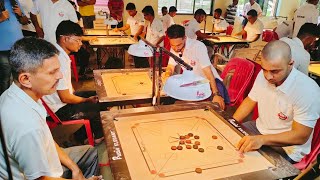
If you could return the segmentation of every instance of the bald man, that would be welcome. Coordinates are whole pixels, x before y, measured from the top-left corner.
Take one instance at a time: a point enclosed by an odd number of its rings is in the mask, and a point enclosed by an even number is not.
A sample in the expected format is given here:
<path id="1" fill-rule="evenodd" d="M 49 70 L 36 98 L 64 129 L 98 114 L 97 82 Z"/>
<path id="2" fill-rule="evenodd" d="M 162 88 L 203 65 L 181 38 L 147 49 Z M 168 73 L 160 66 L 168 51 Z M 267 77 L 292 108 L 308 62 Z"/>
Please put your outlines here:
<path id="1" fill-rule="evenodd" d="M 243 123 L 244 127 L 253 133 L 249 136 L 244 136 L 239 142 L 237 147 L 241 153 L 259 149 L 263 145 L 282 147 L 277 149 L 283 157 L 292 163 L 299 162 L 304 156 L 310 152 L 313 132 L 316 122 L 319 117 L 320 109 L 320 99 L 314 97 L 320 97 L 320 88 L 314 81 L 304 74 L 294 68 L 290 48 L 285 42 L 279 41 L 274 41 L 267 44 L 262 51 L 262 71 L 258 74 L 253 87 L 247 98 L 244 100 L 235 113 L 233 118 L 241 123 L 245 117 L 250 113 L 258 103 L 259 118 L 255 121 L 251 121 Z"/>

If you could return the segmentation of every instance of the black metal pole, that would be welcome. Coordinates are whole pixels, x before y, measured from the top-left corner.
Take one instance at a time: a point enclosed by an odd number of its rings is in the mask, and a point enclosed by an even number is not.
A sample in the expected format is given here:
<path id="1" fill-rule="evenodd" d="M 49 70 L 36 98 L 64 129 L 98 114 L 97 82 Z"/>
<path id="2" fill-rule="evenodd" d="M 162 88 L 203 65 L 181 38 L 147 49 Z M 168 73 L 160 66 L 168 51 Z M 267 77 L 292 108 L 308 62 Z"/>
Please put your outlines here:
<path id="1" fill-rule="evenodd" d="M 1 122 L 0 120 L 0 137 L 1 141 L 2 149 L 4 156 L 5 162 L 7 167 L 8 177 L 9 180 L 13 180 L 12 173 L 9 160 L 7 151 L 6 146 L 6 145 L 3 132 Z"/>

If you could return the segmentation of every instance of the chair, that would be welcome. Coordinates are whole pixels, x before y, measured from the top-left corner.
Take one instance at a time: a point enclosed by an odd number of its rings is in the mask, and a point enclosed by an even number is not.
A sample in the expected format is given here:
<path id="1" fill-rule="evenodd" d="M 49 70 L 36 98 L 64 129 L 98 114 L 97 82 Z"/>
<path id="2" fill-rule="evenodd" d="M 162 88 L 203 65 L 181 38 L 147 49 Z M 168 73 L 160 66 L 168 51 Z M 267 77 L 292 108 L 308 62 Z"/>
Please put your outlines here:
<path id="1" fill-rule="evenodd" d="M 231 35 L 233 31 L 233 25 L 229 25 L 226 30 L 226 35 Z"/>
<path id="2" fill-rule="evenodd" d="M 309 154 L 305 156 L 304 157 L 299 163 L 294 164 L 294 166 L 298 169 L 302 170 L 306 168 L 313 162 L 316 160 L 317 156 L 320 152 L 320 121 L 318 118 L 316 125 L 314 129 L 313 137 L 311 145 L 311 150 Z"/>
<path id="3" fill-rule="evenodd" d="M 228 91 L 230 99 L 230 106 L 238 106 L 242 102 L 245 97 L 245 94 L 249 85 L 250 85 L 251 80 L 254 73 L 254 64 L 250 61 L 245 59 L 239 58 L 233 58 L 228 62 L 221 75 L 222 80 L 223 79 Z"/>
<path id="4" fill-rule="evenodd" d="M 263 30 L 262 39 L 264 41 L 269 42 L 273 40 L 274 40 L 274 32 L 270 30 L 265 30 L 264 32 Z"/>
<path id="5" fill-rule="evenodd" d="M 41 99 L 42 103 L 45 108 L 47 112 L 53 120 L 55 122 L 49 121 L 47 121 L 47 123 L 50 129 L 52 129 L 58 126 L 59 125 L 70 125 L 81 124 L 85 126 L 86 131 L 88 139 L 88 143 L 93 146 L 94 146 L 94 141 L 90 124 L 90 121 L 87 119 L 72 120 L 62 121 L 59 118 L 50 108 L 42 98 Z"/>
<path id="6" fill-rule="evenodd" d="M 76 59 L 74 55 L 69 55 L 69 56 L 71 60 L 71 66 L 75 79 L 76 82 L 78 82 L 78 78 L 79 79 L 76 65 Z"/>

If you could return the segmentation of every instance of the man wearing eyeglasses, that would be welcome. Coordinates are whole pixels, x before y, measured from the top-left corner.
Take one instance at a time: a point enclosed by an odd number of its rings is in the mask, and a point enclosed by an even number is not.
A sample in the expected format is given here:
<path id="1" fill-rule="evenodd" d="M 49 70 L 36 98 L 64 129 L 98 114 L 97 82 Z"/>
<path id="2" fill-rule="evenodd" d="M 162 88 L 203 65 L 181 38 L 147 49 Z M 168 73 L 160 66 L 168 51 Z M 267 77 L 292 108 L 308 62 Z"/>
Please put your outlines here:
<path id="1" fill-rule="evenodd" d="M 82 44 L 81 37 L 83 33 L 82 29 L 78 24 L 71 21 L 62 21 L 58 26 L 56 31 L 57 41 L 56 47 L 60 52 L 59 59 L 61 66 L 61 71 L 64 77 L 58 82 L 57 90 L 54 94 L 48 95 L 43 98 L 45 101 L 61 120 L 74 119 L 89 119 L 92 130 L 94 134 L 95 143 L 100 143 L 103 139 L 103 133 L 101 123 L 100 121 L 99 106 L 97 103 L 97 97 L 95 96 L 95 92 L 85 91 L 79 92 L 75 92 L 72 85 L 71 78 L 71 62 L 69 56 L 70 52 L 77 52 L 80 48 Z M 86 137 L 86 132 L 84 127 L 83 127 L 75 133 L 76 140 L 77 140 L 81 143 L 83 143 Z"/>

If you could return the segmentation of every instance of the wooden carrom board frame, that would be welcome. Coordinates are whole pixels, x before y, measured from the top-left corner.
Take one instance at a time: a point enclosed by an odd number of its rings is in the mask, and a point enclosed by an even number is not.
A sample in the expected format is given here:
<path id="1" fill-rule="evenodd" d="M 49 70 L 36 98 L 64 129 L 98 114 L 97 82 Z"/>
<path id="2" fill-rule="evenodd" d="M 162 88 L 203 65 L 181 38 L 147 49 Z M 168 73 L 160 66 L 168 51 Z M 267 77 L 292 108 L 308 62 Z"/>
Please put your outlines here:
<path id="1" fill-rule="evenodd" d="M 168 174 L 161 177 L 156 172 L 153 175 L 149 170 L 147 160 L 141 163 L 141 157 L 148 157 L 144 155 L 144 148 L 151 149 L 146 146 L 136 151 L 136 147 L 142 145 L 138 137 L 135 141 L 130 141 L 130 136 L 135 136 L 134 129 L 129 134 L 129 132 L 121 130 L 121 126 L 128 123 L 132 130 L 142 124 L 136 124 L 135 119 L 132 127 L 130 123 L 130 118 L 145 118 L 145 123 L 149 122 L 148 116 L 159 115 L 165 113 L 169 115 L 180 113 L 191 110 L 199 110 L 208 111 L 218 117 L 222 124 L 223 124 L 240 136 L 246 133 L 238 123 L 232 119 L 228 119 L 229 115 L 213 104 L 208 102 L 201 102 L 199 103 L 189 103 L 166 106 L 149 107 L 143 108 L 127 109 L 115 112 L 101 112 L 101 117 L 104 129 L 108 154 L 113 175 L 115 180 L 122 179 L 213 179 L 218 178 L 213 175 L 210 175 L 211 167 L 203 167 L 203 173 L 199 174 L 191 172 Z M 291 165 L 291 164 L 270 148 L 264 147 L 258 152 L 273 165 L 266 169 L 262 169 L 255 172 L 247 172 L 234 175 L 230 170 L 223 169 L 222 171 L 229 176 L 228 179 L 276 179 L 294 176 L 300 172 Z M 141 176 L 140 168 L 143 168 L 142 172 L 146 172 Z M 129 153 L 134 153 L 134 159 Z M 219 136 L 225 136 L 222 132 Z M 185 149 L 177 153 L 184 151 L 189 151 Z M 169 116 L 165 118 L 171 119 Z M 133 163 L 135 167 L 131 167 Z M 122 135 L 126 132 L 125 136 Z M 150 123 L 154 123 L 151 120 Z"/>
<path id="2" fill-rule="evenodd" d="M 151 102 L 152 96 L 152 81 L 150 76 L 148 76 L 150 79 L 149 83 L 146 83 L 141 85 L 137 84 L 137 86 L 143 86 L 143 88 L 147 88 L 146 87 L 150 90 L 150 93 L 144 93 L 138 92 L 134 94 L 130 93 L 128 93 L 124 94 L 120 93 L 116 95 L 117 91 L 118 91 L 116 86 L 113 80 L 118 79 L 118 78 L 122 79 L 124 79 L 118 76 L 128 76 L 136 74 L 142 75 L 140 74 L 150 75 L 149 71 L 151 70 L 148 68 L 144 68 L 142 69 L 112 69 L 98 70 L 94 70 L 94 78 L 95 82 L 96 90 L 99 100 L 99 102 L 103 103 L 124 104 L 122 105 L 130 104 L 130 102 L 134 103 L 136 101 L 137 103 L 142 102 L 148 101 Z M 165 97 L 165 93 L 161 92 L 161 97 Z M 108 79 L 107 79 L 103 77 L 107 74 L 108 75 Z M 131 80 L 127 79 L 127 82 Z M 116 84 L 120 83 L 122 82 L 117 82 Z M 132 82 L 129 83 L 132 84 Z M 135 88 L 130 88 L 133 89 Z"/>
<path id="3" fill-rule="evenodd" d="M 249 42 L 249 41 L 242 39 L 231 36 L 226 35 L 222 36 L 215 36 L 221 39 L 219 40 L 209 38 L 205 40 L 211 41 L 214 44 L 248 44 Z"/>
<path id="4" fill-rule="evenodd" d="M 97 40 L 91 41 L 89 41 L 89 44 L 92 46 L 122 46 L 129 45 L 137 43 L 134 39 L 129 36 L 97 36 Z"/>
<path id="5" fill-rule="evenodd" d="M 110 29 L 109 31 L 109 35 L 107 35 L 107 30 L 105 29 L 85 29 L 84 31 L 84 35 L 87 36 L 126 36 L 126 35 L 123 31 L 121 32 L 122 31 L 117 32 L 113 31 Z"/>

